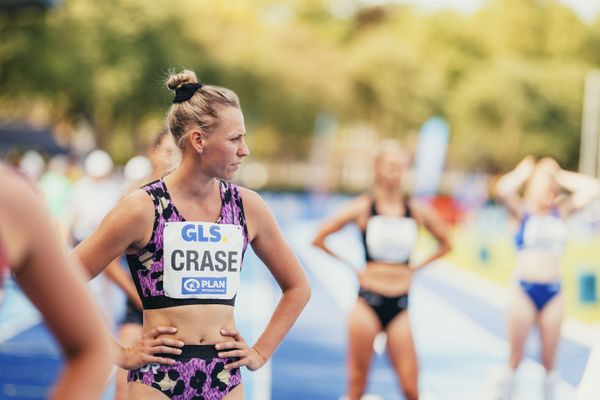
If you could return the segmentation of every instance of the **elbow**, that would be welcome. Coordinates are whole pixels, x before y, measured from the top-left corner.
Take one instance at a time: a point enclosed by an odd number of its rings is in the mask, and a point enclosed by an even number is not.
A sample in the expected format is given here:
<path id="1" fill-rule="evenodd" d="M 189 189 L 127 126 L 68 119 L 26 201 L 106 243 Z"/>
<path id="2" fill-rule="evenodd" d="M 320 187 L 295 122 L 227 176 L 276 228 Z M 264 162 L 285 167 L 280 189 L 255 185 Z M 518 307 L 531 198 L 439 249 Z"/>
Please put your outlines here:
<path id="1" fill-rule="evenodd" d="M 293 271 L 290 272 L 290 276 L 283 280 L 277 279 L 281 292 L 282 296 L 301 309 L 305 307 L 311 296 L 311 288 L 309 279 L 304 269 L 299 261 L 295 260 Z"/>
<path id="2" fill-rule="evenodd" d="M 510 192 L 497 189 L 494 193 L 493 196 L 496 200 L 502 203 L 506 203 L 507 202 L 511 195 L 511 193 Z"/>
<path id="3" fill-rule="evenodd" d="M 293 294 L 293 296 L 301 307 L 304 308 L 309 301 L 312 294 L 312 290 L 309 283 L 306 278 L 303 282 L 293 286 L 283 291 L 284 295 L 286 293 Z"/>
<path id="4" fill-rule="evenodd" d="M 506 200 L 511 198 L 515 193 L 515 190 L 506 184 L 502 182 L 498 182 L 493 188 L 492 192 L 492 196 L 501 202 L 505 202 Z"/>
<path id="5" fill-rule="evenodd" d="M 307 283 L 304 293 L 304 301 L 305 305 L 308 303 L 312 295 L 312 288 Z"/>
<path id="6" fill-rule="evenodd" d="M 450 253 L 453 249 L 451 245 L 449 243 L 448 245 L 445 249 L 444 255 L 446 255 Z"/>
<path id="7" fill-rule="evenodd" d="M 302 285 L 298 287 L 298 297 L 302 304 L 302 307 L 306 306 L 306 305 L 309 301 L 312 295 L 312 290 L 308 281 L 307 279 Z"/>
<path id="8" fill-rule="evenodd" d="M 507 191 L 504 185 L 500 182 L 499 182 L 494 186 L 492 188 L 492 195 L 497 199 L 501 199 L 507 195 Z"/>
<path id="9" fill-rule="evenodd" d="M 442 242 L 440 247 L 440 251 L 442 256 L 446 255 L 452 251 L 452 245 L 449 241 L 445 240 L 447 241 Z"/>
<path id="10" fill-rule="evenodd" d="M 311 243 L 314 246 L 322 250 L 326 250 L 325 240 L 328 235 L 323 232 L 319 231 L 315 234 L 315 235 Z"/>
<path id="11" fill-rule="evenodd" d="M 321 237 L 318 236 L 314 238 L 311 243 L 312 245 L 318 248 L 322 248 L 322 245 L 323 241 Z"/>

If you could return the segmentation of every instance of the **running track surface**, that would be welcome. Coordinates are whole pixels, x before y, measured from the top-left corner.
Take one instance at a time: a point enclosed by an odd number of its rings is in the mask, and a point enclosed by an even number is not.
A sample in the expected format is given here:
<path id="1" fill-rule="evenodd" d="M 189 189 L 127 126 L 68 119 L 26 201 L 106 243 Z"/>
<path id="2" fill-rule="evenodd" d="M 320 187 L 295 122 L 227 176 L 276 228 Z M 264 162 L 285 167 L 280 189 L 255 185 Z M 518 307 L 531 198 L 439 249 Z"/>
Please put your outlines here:
<path id="1" fill-rule="evenodd" d="M 244 372 L 246 397 L 251 400 L 288 399 L 336 400 L 345 391 L 346 315 L 354 303 L 357 286 L 348 268 L 311 247 L 310 242 L 317 226 L 315 209 L 310 202 L 288 195 L 266 196 L 280 222 L 284 234 L 305 267 L 312 285 L 312 298 L 306 309 L 270 362 L 256 373 Z M 490 400 L 489 387 L 495 373 L 506 359 L 508 348 L 504 338 L 504 304 L 501 300 L 504 289 L 496 287 L 453 266 L 438 263 L 417 274 L 411 294 L 411 317 L 421 370 L 420 383 L 422 393 L 427 399 Z M 54 342 L 35 311 L 12 282 L 6 288 L 5 302 L 0 310 L 0 399 L 41 399 L 45 397 L 61 366 L 61 358 Z M 277 300 L 279 291 L 266 269 L 250 251 L 246 257 L 236 312 L 239 330 L 249 343 L 255 340 L 265 326 Z M 579 383 L 590 349 L 587 344 L 563 335 L 559 350 L 558 365 L 563 379 L 559 389 L 559 399 L 573 399 L 573 387 Z M 539 342 L 535 331 L 531 336 L 526 347 L 526 357 L 518 373 L 518 399 L 541 399 L 542 368 L 539 363 Z M 403 399 L 380 343 L 372 364 L 368 392 L 387 400 Z M 355 265 L 360 265 L 362 255 L 355 229 L 346 229 L 330 239 L 332 248 Z M 121 312 L 121 296 L 116 294 L 112 303 L 100 305 L 116 316 Z M 332 197 L 322 208 L 333 210 L 342 199 Z M 112 398 L 113 384 L 109 383 L 104 398 Z"/>

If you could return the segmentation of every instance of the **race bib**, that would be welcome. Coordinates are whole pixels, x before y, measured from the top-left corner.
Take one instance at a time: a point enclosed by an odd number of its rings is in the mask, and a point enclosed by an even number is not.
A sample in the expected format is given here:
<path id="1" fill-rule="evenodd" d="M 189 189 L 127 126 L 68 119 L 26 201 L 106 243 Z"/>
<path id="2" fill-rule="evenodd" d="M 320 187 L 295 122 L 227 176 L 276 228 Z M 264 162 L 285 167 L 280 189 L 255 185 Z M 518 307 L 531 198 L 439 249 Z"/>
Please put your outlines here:
<path id="1" fill-rule="evenodd" d="M 164 229 L 163 258 L 164 262 L 163 285 L 166 297 L 182 299 L 188 298 L 205 299 L 232 299 L 236 294 L 239 287 L 239 280 L 243 251 L 243 240 L 242 227 L 238 225 L 200 222 L 167 222 Z"/>
<path id="2" fill-rule="evenodd" d="M 374 260 L 391 263 L 406 263 L 409 259 L 416 243 L 418 232 L 418 228 L 414 219 L 402 217 L 382 216 L 374 216 L 369 219 L 366 232 L 366 243 L 369 253 Z"/>
<path id="3" fill-rule="evenodd" d="M 531 216 L 526 222 L 523 235 L 523 239 L 524 247 L 529 248 L 537 248 L 546 249 L 558 253 L 563 253 L 567 237 L 567 228 L 565 222 L 554 216 L 546 215 L 548 216 Z"/>

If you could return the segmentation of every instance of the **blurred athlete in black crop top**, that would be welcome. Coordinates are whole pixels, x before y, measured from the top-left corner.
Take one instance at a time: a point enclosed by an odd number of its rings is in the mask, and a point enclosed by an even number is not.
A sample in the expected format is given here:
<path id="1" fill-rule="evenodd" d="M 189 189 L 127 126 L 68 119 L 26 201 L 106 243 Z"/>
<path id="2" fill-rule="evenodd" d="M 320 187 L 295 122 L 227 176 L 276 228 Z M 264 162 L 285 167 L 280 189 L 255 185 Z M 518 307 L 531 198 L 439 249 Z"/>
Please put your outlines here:
<path id="1" fill-rule="evenodd" d="M 359 400 L 366 386 L 368 370 L 371 361 L 373 340 L 380 331 L 386 332 L 388 339 L 387 344 L 390 357 L 406 398 L 411 400 L 418 398 L 418 365 L 408 317 L 408 296 L 413 271 L 442 256 L 450 250 L 446 226 L 431 208 L 405 197 L 401 180 L 407 159 L 398 142 L 389 142 L 377 155 L 374 166 L 374 185 L 371 193 L 361 195 L 350 202 L 337 214 L 323 223 L 314 240 L 313 244 L 333 256 L 340 258 L 324 244 L 327 236 L 342 229 L 346 224 L 354 223 L 361 229 L 366 258 L 366 269 L 358 275 L 360 285 L 359 298 L 349 318 L 349 378 L 347 396 L 349 400 Z M 419 226 L 424 226 L 439 242 L 438 250 L 418 265 L 411 264 L 410 257 L 416 243 Z"/>

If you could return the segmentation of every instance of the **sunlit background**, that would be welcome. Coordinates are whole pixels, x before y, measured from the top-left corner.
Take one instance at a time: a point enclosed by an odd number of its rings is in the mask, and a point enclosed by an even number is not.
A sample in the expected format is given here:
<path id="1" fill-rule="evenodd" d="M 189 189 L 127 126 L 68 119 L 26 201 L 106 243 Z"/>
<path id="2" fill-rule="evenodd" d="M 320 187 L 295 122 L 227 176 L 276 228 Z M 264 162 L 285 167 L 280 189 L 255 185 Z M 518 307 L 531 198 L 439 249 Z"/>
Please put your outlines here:
<path id="1" fill-rule="evenodd" d="M 406 178 L 413 194 L 434 205 L 452 227 L 454 252 L 416 277 L 412 316 L 421 368 L 421 390 L 432 399 L 486 399 L 490 378 L 507 357 L 503 317 L 514 258 L 511 223 L 505 210 L 493 200 L 492 186 L 499 174 L 509 171 L 526 155 L 554 157 L 563 168 L 599 176 L 600 81 L 600 2 L 588 0 L 429 0 L 425 1 L 329 0 L 158 0 L 0 0 L 0 158 L 40 183 L 61 233 L 68 239 L 77 223 L 72 187 L 84 176 L 83 161 L 92 150 L 105 149 L 115 164 L 102 195 L 116 199 L 135 178 L 124 173 L 124 166 L 134 156 L 146 154 L 155 134 L 164 127 L 164 116 L 173 96 L 162 83 L 170 70 L 193 69 L 202 82 L 229 87 L 239 95 L 246 121 L 250 154 L 235 181 L 264 194 L 308 273 L 313 286 L 313 300 L 269 365 L 256 374 L 246 374 L 248 399 L 337 399 L 345 391 L 345 315 L 353 301 L 357 284 L 345 269 L 309 246 L 319 219 L 337 209 L 349 196 L 369 189 L 373 151 L 387 138 L 399 138 L 413 156 L 414 166 Z M 573 399 L 594 342 L 600 335 L 597 275 L 600 271 L 600 200 L 569 220 L 571 240 L 563 261 L 563 279 L 568 312 L 559 353 L 558 367 L 562 376 L 560 399 Z M 44 398 L 60 366 L 60 355 L 36 313 L 10 281 L 0 313 L 0 398 L 23 399 Z M 277 288 L 256 258 L 250 256 L 237 312 L 242 333 L 251 339 L 260 333 L 277 297 Z M 539 340 L 532 334 L 522 370 L 520 399 L 541 399 L 542 369 L 539 360 Z M 123 294 L 101 277 L 90 285 L 112 328 L 116 330 L 123 311 Z M 402 399 L 384 354 L 378 348 L 368 392 L 386 399 Z M 362 263 L 355 230 L 344 230 L 332 245 L 358 266 Z M 105 399 L 113 398 L 113 381 L 108 384 Z M 419 249 L 427 249 L 431 242 L 424 236 Z"/>

